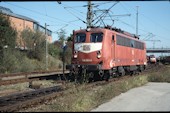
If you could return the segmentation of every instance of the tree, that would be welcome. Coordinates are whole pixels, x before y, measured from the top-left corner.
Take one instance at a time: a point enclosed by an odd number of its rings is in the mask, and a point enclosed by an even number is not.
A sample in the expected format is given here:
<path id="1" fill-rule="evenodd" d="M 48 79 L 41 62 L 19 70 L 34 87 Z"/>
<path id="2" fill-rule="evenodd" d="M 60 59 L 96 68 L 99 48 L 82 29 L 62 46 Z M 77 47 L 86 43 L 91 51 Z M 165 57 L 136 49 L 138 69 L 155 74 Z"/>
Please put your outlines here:
<path id="1" fill-rule="evenodd" d="M 46 44 L 46 38 L 45 34 L 39 31 L 36 31 L 34 35 L 34 49 L 35 47 L 34 52 L 35 54 L 37 59 L 41 61 L 45 58 L 45 54 Z"/>
<path id="2" fill-rule="evenodd" d="M 29 58 L 34 58 L 40 60 L 38 61 L 42 61 L 45 57 L 45 48 L 46 42 L 45 38 L 46 40 L 45 34 L 39 31 L 35 31 L 35 32 L 29 29 L 26 29 L 21 32 L 21 36 L 24 42 L 24 44 L 27 48 L 28 53 L 27 51 L 27 53 Z"/>
<path id="3" fill-rule="evenodd" d="M 61 31 L 57 33 L 59 38 L 59 41 L 62 42 L 65 40 L 66 36 L 66 31 L 63 29 L 61 29 Z"/>
<path id="4" fill-rule="evenodd" d="M 57 44 L 56 46 L 53 42 L 52 44 L 49 44 L 49 48 L 47 49 L 49 49 L 49 53 L 51 56 L 59 58 L 59 53 L 60 55 L 61 48 L 57 47 Z"/>
<path id="5" fill-rule="evenodd" d="M 67 45 L 66 43 L 67 46 L 67 50 L 66 48 L 64 56 L 65 58 L 65 62 L 66 64 L 70 64 L 71 62 L 72 50 L 71 46 L 72 48 L 71 44 L 72 45 L 73 34 L 70 34 L 70 36 L 66 38 L 66 31 L 64 29 L 60 29 L 62 30 L 58 33 L 59 41 L 55 42 L 54 44 L 58 46 L 60 49 L 63 45 L 63 41 L 66 40 L 67 40 Z M 59 59 L 62 60 L 64 59 L 62 59 L 63 57 L 63 50 L 59 49 L 60 50 L 59 53 Z"/>
<path id="6" fill-rule="evenodd" d="M 8 54 L 8 57 L 6 53 L 11 50 L 14 52 L 14 51 L 16 44 L 17 32 L 13 27 L 12 29 L 11 24 L 9 19 L 10 18 L 6 16 L 1 13 L 0 14 L 0 72 L 4 72 L 2 71 L 5 70 L 7 65 L 12 66 L 9 64 L 12 63 L 14 64 L 15 63 L 10 61 L 12 60 L 16 62 L 17 61 L 13 59 L 13 56 L 11 59 L 11 56 L 12 55 L 9 55 L 13 53 Z M 9 61 L 10 63 L 8 63 Z"/>
<path id="7" fill-rule="evenodd" d="M 17 32 L 14 28 L 11 27 L 11 23 L 10 22 L 9 17 L 6 16 L 0 13 L 0 63 L 2 64 L 1 62 L 3 58 L 3 52 L 5 49 L 12 48 L 12 49 L 15 48 L 16 44 Z"/>
<path id="8" fill-rule="evenodd" d="M 69 34 L 71 35 L 67 38 L 67 41 L 73 41 L 73 34 Z"/>
<path id="9" fill-rule="evenodd" d="M 2 51 L 4 47 L 15 48 L 16 44 L 17 32 L 14 28 L 11 27 L 11 23 L 10 22 L 9 17 L 7 17 L 0 13 L 0 50 Z"/>
<path id="10" fill-rule="evenodd" d="M 25 29 L 21 32 L 21 36 L 24 42 L 24 47 L 27 47 L 29 51 L 30 50 L 34 48 L 34 39 L 35 41 L 34 37 L 35 33 L 29 28 L 26 29 Z"/>

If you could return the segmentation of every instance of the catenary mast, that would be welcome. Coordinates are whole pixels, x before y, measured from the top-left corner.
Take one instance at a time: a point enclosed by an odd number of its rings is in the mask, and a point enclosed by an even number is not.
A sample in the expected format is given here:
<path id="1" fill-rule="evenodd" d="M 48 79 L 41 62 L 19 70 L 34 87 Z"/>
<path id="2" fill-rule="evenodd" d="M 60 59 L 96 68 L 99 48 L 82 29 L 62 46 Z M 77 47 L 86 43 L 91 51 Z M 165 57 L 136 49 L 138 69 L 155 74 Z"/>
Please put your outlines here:
<path id="1" fill-rule="evenodd" d="M 93 13 L 92 9 L 92 5 L 91 1 L 88 1 L 87 14 L 87 28 L 88 28 L 92 27 Z"/>

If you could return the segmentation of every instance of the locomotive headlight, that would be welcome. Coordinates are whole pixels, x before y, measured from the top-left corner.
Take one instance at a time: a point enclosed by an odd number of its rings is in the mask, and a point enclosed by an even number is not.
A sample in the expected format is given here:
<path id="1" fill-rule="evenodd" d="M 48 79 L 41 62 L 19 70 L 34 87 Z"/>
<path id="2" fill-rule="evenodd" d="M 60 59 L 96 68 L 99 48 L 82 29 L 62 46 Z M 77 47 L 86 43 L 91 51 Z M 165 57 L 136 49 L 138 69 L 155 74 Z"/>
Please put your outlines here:
<path id="1" fill-rule="evenodd" d="M 77 58 L 78 56 L 78 52 L 76 51 L 74 51 L 74 58 Z"/>
<path id="2" fill-rule="evenodd" d="M 101 56 L 101 51 L 97 51 L 97 58 L 101 58 L 102 54 Z"/>

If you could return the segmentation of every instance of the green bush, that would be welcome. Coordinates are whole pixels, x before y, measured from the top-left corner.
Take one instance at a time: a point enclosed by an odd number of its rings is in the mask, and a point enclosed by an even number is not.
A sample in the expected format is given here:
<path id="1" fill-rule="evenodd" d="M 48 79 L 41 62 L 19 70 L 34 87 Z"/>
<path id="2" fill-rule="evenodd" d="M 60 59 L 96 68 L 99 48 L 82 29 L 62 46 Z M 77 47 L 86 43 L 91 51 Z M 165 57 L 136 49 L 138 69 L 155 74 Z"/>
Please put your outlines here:
<path id="1" fill-rule="evenodd" d="M 9 17 L 7 17 L 0 13 L 0 51 L 3 51 L 3 49 L 6 45 L 7 46 L 10 48 L 13 48 L 17 45 L 16 44 L 17 33 L 15 29 L 11 27 L 11 23 L 10 22 Z"/>
<path id="2" fill-rule="evenodd" d="M 49 44 L 48 48 L 49 52 L 48 50 L 49 53 L 52 57 L 59 58 L 59 54 L 61 50 L 62 49 L 58 47 L 53 43 L 51 44 Z"/>
<path id="3" fill-rule="evenodd" d="M 31 72 L 35 70 L 36 68 L 35 64 L 34 66 L 30 59 L 25 56 L 24 55 L 20 63 L 20 68 L 21 68 L 20 72 Z"/>
<path id="4" fill-rule="evenodd" d="M 15 49 L 16 45 L 17 33 L 17 31 L 11 27 L 11 24 L 8 17 L 3 16 L 0 12 L 0 73 L 7 73 L 26 72 L 37 71 L 41 70 L 41 71 L 46 69 L 46 40 L 45 34 L 39 31 L 35 31 L 35 32 L 29 29 L 26 29 L 22 31 L 19 38 L 21 38 L 25 46 L 24 51 L 22 51 Z M 62 62 L 59 60 L 58 60 L 60 57 L 59 53 L 62 51 L 61 47 L 58 47 L 53 44 L 48 44 L 49 52 L 49 57 L 50 55 L 53 56 L 48 59 L 49 61 L 48 66 L 49 70 L 59 69 L 62 68 Z M 66 36 L 64 34 L 59 35 L 63 38 Z"/>
<path id="5" fill-rule="evenodd" d="M 71 64 L 72 51 L 72 48 L 68 47 L 67 48 L 65 52 L 65 64 Z"/>
<path id="6" fill-rule="evenodd" d="M 20 66 L 19 68 L 20 61 L 19 63 L 20 60 L 18 56 L 20 56 L 20 53 L 17 51 L 13 50 L 9 48 L 5 50 L 4 50 L 3 54 L 3 58 L 1 67 L 0 72 L 4 73 L 8 73 L 12 72 L 12 73 L 16 72 L 20 72 Z"/>
<path id="7" fill-rule="evenodd" d="M 6 48 L 13 48 L 17 45 L 16 44 L 17 33 L 15 29 L 11 27 L 11 24 L 9 20 L 9 17 L 4 16 L 1 12 L 0 14 L 0 72 L 6 70 L 3 65 L 4 63 L 3 59 L 4 51 L 6 51 Z"/>
<path id="8" fill-rule="evenodd" d="M 34 58 L 40 61 L 43 61 L 45 59 L 46 47 L 46 40 L 45 40 L 46 38 L 44 34 L 45 33 L 43 33 L 39 31 L 33 32 L 33 31 L 29 29 L 25 29 L 21 32 L 21 36 L 24 41 L 24 45 L 25 45 L 27 49 L 26 48 L 27 52 L 27 56 L 32 59 Z"/>
<path id="9" fill-rule="evenodd" d="M 62 65 L 62 62 L 59 60 L 51 56 L 49 56 L 49 61 L 48 59 L 49 63 L 49 66 L 48 64 L 49 68 L 49 69 L 54 70 L 61 69 L 59 65 Z"/>
<path id="10" fill-rule="evenodd" d="M 170 83 L 170 71 L 168 67 L 166 68 L 162 71 L 158 72 L 156 72 L 158 71 L 154 72 L 148 76 L 148 81 L 153 82 L 166 82 Z"/>

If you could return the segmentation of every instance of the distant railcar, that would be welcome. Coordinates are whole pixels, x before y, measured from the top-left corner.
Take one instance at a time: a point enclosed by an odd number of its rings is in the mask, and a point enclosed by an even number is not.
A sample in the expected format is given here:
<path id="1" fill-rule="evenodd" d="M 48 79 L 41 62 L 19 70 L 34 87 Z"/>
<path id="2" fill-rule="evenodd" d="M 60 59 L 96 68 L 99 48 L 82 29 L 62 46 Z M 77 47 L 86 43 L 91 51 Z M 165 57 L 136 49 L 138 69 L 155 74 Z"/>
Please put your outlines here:
<path id="1" fill-rule="evenodd" d="M 149 62 L 155 64 L 156 64 L 157 60 L 155 56 L 156 55 L 150 55 L 149 58 Z"/>
<path id="2" fill-rule="evenodd" d="M 161 57 L 160 62 L 162 62 L 164 64 L 170 64 L 170 56 L 166 56 L 162 58 Z"/>
<path id="3" fill-rule="evenodd" d="M 91 79 L 89 80 L 103 79 L 108 80 L 110 76 L 114 76 L 112 77 L 118 76 L 125 75 L 125 73 L 133 73 L 137 71 L 143 71 L 145 68 L 147 64 L 146 53 L 146 46 L 144 42 L 139 40 L 139 38 L 134 35 L 131 34 L 123 31 L 119 29 L 101 28 L 91 28 L 89 29 L 83 29 L 75 31 L 73 31 L 74 41 L 73 39 L 72 52 L 72 59 L 71 64 L 66 66 L 66 68 L 70 70 L 70 73 L 72 77 L 73 75 L 75 80 L 81 80 L 82 78 Z"/>

